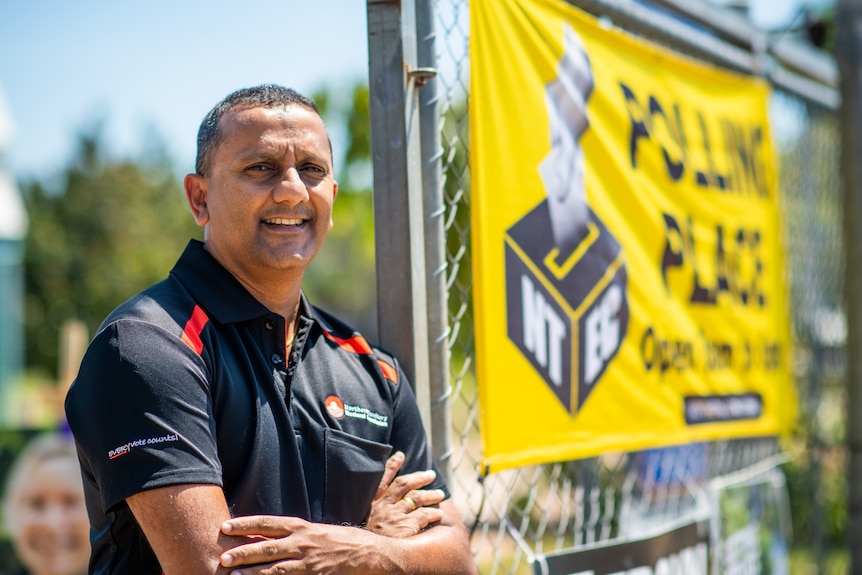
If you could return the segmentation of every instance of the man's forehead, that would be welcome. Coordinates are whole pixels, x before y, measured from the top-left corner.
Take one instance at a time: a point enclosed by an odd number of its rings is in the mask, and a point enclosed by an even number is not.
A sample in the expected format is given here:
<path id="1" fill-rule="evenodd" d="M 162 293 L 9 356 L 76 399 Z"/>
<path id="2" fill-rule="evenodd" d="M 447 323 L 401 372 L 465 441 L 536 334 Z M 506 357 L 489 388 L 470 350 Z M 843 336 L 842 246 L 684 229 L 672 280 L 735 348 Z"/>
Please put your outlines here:
<path id="1" fill-rule="evenodd" d="M 320 144 L 330 148 L 329 136 L 324 123 L 317 112 L 305 106 L 299 105 L 278 105 L 276 106 L 248 106 L 231 110 L 222 117 L 220 129 L 223 135 L 221 141 L 237 137 L 244 140 L 261 138 L 265 139 L 272 138 L 278 139 L 299 137 L 304 139 L 310 136 L 312 140 L 319 140 Z"/>
<path id="2" fill-rule="evenodd" d="M 328 133 L 322 119 L 316 111 L 301 104 L 279 104 L 271 106 L 257 105 L 236 106 L 222 116 L 220 130 L 222 134 L 217 149 L 231 149 L 234 154 L 240 151 L 235 147 L 240 145 L 244 156 L 255 157 L 262 155 L 279 155 L 285 151 L 285 146 L 291 147 L 304 141 L 302 148 L 313 155 L 320 156 L 321 160 L 331 161 L 331 145 Z"/>
<path id="3" fill-rule="evenodd" d="M 225 112 L 221 120 L 223 124 L 232 123 L 241 125 L 244 124 L 253 124 L 263 120 L 269 120 L 277 118 L 281 118 L 287 120 L 298 117 L 309 117 L 318 120 L 322 128 L 323 122 L 318 113 L 309 107 L 299 104 L 252 105 L 238 105 Z"/>

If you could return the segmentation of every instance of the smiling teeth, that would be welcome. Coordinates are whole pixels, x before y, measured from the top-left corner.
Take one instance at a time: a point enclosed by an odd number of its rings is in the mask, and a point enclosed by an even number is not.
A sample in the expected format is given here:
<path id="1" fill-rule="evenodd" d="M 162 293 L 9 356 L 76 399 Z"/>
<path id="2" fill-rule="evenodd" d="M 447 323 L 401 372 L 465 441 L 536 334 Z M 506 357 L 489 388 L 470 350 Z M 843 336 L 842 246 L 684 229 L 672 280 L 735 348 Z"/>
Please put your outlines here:
<path id="1" fill-rule="evenodd" d="M 300 225 L 303 221 L 300 219 L 275 218 L 273 219 L 265 220 L 265 222 L 269 224 L 280 225 Z"/>

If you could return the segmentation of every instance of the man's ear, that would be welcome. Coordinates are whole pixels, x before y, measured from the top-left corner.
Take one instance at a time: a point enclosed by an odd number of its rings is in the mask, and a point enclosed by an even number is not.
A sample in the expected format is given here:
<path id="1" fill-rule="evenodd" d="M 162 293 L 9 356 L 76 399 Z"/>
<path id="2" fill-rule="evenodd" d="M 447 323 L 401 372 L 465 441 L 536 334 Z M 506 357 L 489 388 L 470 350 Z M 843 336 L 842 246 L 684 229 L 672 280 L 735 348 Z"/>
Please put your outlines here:
<path id="1" fill-rule="evenodd" d="M 183 183 L 186 198 L 196 223 L 200 226 L 204 226 L 208 222 L 209 218 L 207 202 L 207 195 L 206 182 L 204 177 L 198 174 L 189 174 L 185 176 Z"/>

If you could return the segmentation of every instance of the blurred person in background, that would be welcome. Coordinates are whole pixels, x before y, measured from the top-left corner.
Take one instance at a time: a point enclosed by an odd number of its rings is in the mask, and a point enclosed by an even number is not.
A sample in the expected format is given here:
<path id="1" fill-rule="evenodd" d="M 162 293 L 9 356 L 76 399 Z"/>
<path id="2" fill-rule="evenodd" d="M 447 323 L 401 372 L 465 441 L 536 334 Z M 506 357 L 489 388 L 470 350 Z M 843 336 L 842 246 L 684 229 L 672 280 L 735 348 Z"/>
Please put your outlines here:
<path id="1" fill-rule="evenodd" d="M 23 569 L 8 575 L 82 575 L 86 573 L 90 552 L 89 525 L 80 470 L 74 443 L 71 437 L 60 433 L 53 433 L 37 437 L 28 444 L 12 466 L 5 490 L 3 504 L 5 524 Z"/>

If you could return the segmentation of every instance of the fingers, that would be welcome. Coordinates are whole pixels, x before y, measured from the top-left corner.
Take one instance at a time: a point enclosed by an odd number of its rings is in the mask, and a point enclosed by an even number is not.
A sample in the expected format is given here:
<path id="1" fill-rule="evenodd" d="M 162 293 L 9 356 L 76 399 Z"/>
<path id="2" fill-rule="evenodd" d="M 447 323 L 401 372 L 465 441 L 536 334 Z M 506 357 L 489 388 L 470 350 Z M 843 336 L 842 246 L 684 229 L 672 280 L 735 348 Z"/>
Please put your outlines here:
<path id="1" fill-rule="evenodd" d="M 291 559 L 300 559 L 302 555 L 298 550 L 289 548 L 286 539 L 269 539 L 238 546 L 227 551 L 221 555 L 220 562 L 223 567 L 233 567 L 258 564 Z"/>
<path id="2" fill-rule="evenodd" d="M 233 518 L 222 523 L 221 531 L 226 535 L 233 536 L 244 536 L 253 540 L 233 548 L 222 554 L 220 558 L 222 566 L 230 567 L 261 564 L 282 560 L 298 559 L 302 556 L 296 548 L 292 549 L 288 546 L 288 537 L 309 524 L 305 520 L 293 517 L 261 515 L 239 517 Z"/>
<path id="3" fill-rule="evenodd" d="M 382 497 L 404 463 L 405 457 L 404 453 L 400 451 L 396 451 L 392 456 L 390 456 L 385 465 L 385 469 L 376 493 L 375 495 L 375 499 Z"/>
<path id="4" fill-rule="evenodd" d="M 426 507 L 430 507 L 438 504 L 445 499 L 445 493 L 441 490 L 420 490 L 411 491 L 402 497 L 402 501 L 406 506 L 406 511 L 410 512 L 414 511 L 418 508 Z"/>
<path id="5" fill-rule="evenodd" d="M 409 512 L 415 511 L 418 507 L 414 500 L 408 495 L 405 495 L 401 500 L 407 503 L 409 508 L 408 511 Z"/>
<path id="6" fill-rule="evenodd" d="M 419 509 L 418 509 L 415 515 L 419 515 L 419 529 L 420 531 L 426 528 L 431 524 L 440 522 L 443 519 L 444 513 L 441 509 L 434 507 L 424 507 Z"/>
<path id="7" fill-rule="evenodd" d="M 385 496 L 372 502 L 370 514 L 366 525 L 367 529 L 380 535 L 397 538 L 407 537 L 415 535 L 433 523 L 441 521 L 444 516 L 443 511 L 436 506 L 445 499 L 445 493 L 441 490 L 426 490 L 422 489 L 410 490 L 404 493 L 404 485 L 397 486 L 393 485 Z M 426 480 L 418 480 L 414 479 L 406 484 L 424 485 Z M 397 494 L 405 493 L 399 497 L 393 493 Z"/>
<path id="8" fill-rule="evenodd" d="M 412 491 L 420 489 L 432 483 L 436 477 L 436 473 L 432 470 L 424 470 L 398 476 L 398 472 L 402 469 L 405 459 L 404 452 L 396 451 L 386 462 L 384 472 L 375 494 L 374 501 L 385 500 L 392 504 L 401 500 Z M 408 505 L 409 511 L 424 505 L 414 497 L 415 508 L 413 505 Z"/>
<path id="9" fill-rule="evenodd" d="M 260 515 L 258 516 L 250 516 L 236 517 L 223 522 L 221 528 L 223 534 L 233 536 L 252 536 L 275 537 L 284 537 L 290 535 L 300 522 L 304 521 L 298 518 L 278 516 Z"/>
<path id="10" fill-rule="evenodd" d="M 442 521 L 444 517 L 444 511 L 437 507 L 419 507 L 414 511 L 410 512 L 402 507 L 407 503 L 402 502 L 396 506 L 387 506 L 391 511 L 384 510 L 379 513 L 373 510 L 366 527 L 370 531 L 383 536 L 394 538 L 404 538 L 414 536 L 433 524 Z M 395 507 L 400 510 L 395 512 Z"/>
<path id="11" fill-rule="evenodd" d="M 396 477 L 391 483 L 382 497 L 394 502 L 404 498 L 408 494 L 412 495 L 412 491 L 419 490 L 433 482 L 436 477 L 436 473 L 432 470 L 423 470 Z M 418 507 L 421 506 L 419 500 L 414 497 Z"/>
<path id="12" fill-rule="evenodd" d="M 443 511 L 435 507 L 421 507 L 410 513 L 401 524 L 393 528 L 394 537 L 406 537 L 415 535 L 422 531 L 431 525 L 440 522 L 443 518 Z"/>

